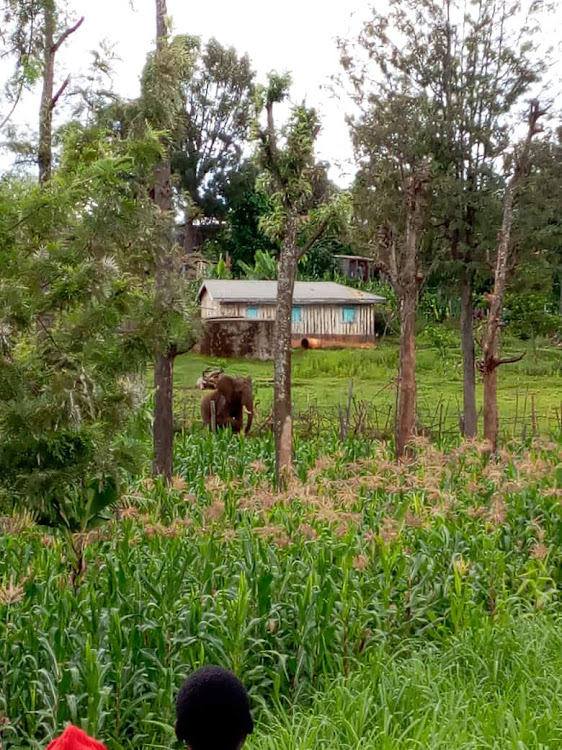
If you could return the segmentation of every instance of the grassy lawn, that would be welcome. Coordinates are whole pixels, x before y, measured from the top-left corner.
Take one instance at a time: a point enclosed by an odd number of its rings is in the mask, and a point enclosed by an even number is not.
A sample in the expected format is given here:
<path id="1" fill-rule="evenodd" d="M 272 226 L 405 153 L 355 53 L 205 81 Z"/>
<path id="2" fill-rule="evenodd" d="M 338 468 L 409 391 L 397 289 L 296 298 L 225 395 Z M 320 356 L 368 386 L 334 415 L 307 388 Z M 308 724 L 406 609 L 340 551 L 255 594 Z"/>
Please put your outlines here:
<path id="1" fill-rule="evenodd" d="M 375 350 L 347 350 L 313 351 L 295 350 L 293 358 L 293 398 L 296 411 L 302 411 L 313 406 L 336 414 L 338 405 L 346 405 L 351 378 L 353 380 L 353 394 L 357 400 L 366 401 L 377 411 L 377 420 L 383 424 L 394 404 L 394 381 L 398 360 L 398 347 L 396 341 L 386 341 Z M 538 431 L 559 433 L 562 414 L 562 350 L 539 345 L 535 354 L 529 342 L 509 341 L 505 350 L 506 354 L 526 352 L 525 357 L 521 362 L 501 368 L 499 378 L 499 407 L 504 429 L 520 438 L 525 422 L 527 431 L 531 426 L 532 399 L 534 399 Z M 417 358 L 418 402 L 420 416 L 424 424 L 434 424 L 440 420 L 448 429 L 456 429 L 462 402 L 462 371 L 460 350 L 450 348 L 444 358 L 435 347 L 420 345 Z M 176 360 L 175 382 L 184 413 L 198 420 L 197 404 L 201 394 L 192 388 L 204 367 L 222 365 L 230 375 L 252 375 L 258 404 L 258 414 L 266 414 L 271 407 L 273 363 L 248 360 L 222 360 L 188 354 Z M 477 383 L 478 406 L 482 405 L 482 385 Z"/>

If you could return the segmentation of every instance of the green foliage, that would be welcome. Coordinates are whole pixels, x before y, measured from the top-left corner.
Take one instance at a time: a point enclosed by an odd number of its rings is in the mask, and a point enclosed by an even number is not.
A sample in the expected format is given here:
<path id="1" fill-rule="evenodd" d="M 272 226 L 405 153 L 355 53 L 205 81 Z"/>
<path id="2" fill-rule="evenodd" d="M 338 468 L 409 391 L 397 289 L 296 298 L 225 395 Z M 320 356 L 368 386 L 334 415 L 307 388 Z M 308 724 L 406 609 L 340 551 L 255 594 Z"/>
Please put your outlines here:
<path id="1" fill-rule="evenodd" d="M 254 75 L 248 55 L 239 56 L 234 48 L 222 46 L 216 39 L 210 39 L 204 47 L 198 42 L 198 54 L 191 69 L 187 70 L 185 75 L 180 75 L 182 98 L 181 112 L 176 123 L 177 136 L 172 155 L 172 168 L 179 178 L 180 186 L 193 205 L 187 208 L 187 218 L 204 217 L 223 218 L 227 209 L 227 195 L 232 174 L 240 167 L 244 142 L 247 138 L 252 100 Z"/>
<path id="2" fill-rule="evenodd" d="M 307 252 L 302 258 L 299 264 L 299 279 L 324 280 L 332 280 L 336 274 L 338 267 L 337 262 L 334 256 L 337 253 L 343 253 L 347 249 L 338 241 L 327 238 L 323 238 L 313 244 Z"/>
<path id="3" fill-rule="evenodd" d="M 273 75 L 270 79 L 270 89 L 264 90 L 264 96 L 268 113 L 268 128 L 258 131 L 260 140 L 259 163 L 263 170 L 260 183 L 271 197 L 271 211 L 262 218 L 260 226 L 267 236 L 273 240 L 283 237 L 289 213 L 306 213 L 314 207 L 313 192 L 313 184 L 317 171 L 314 155 L 314 144 L 320 128 L 317 112 L 302 105 L 293 107 L 287 122 L 280 132 L 282 143 L 278 143 L 279 135 L 274 128 L 272 104 L 279 101 L 281 95 L 277 87 L 281 85 L 282 80 Z M 256 111 L 256 122 L 262 112 Z M 301 224 L 301 229 L 306 232 L 306 228 Z"/>
<path id="4" fill-rule="evenodd" d="M 458 347 L 457 338 L 452 330 L 442 325 L 438 325 L 431 323 L 424 327 L 422 337 L 425 340 L 438 351 L 439 355 L 444 362 L 449 359 L 453 350 Z M 454 353 L 458 356 L 458 352 Z"/>
<path id="5" fill-rule="evenodd" d="M 254 265 L 253 267 L 239 260 L 239 266 L 244 276 L 250 279 L 266 279 L 273 280 L 277 279 L 278 267 L 276 259 L 268 253 L 257 250 L 255 254 Z"/>
<path id="6" fill-rule="evenodd" d="M 443 299 L 443 295 L 438 292 L 433 292 L 429 290 L 425 289 L 421 295 L 418 304 L 418 311 L 427 319 L 433 323 L 442 323 L 450 318 L 450 311 L 447 299 Z"/>
<path id="7" fill-rule="evenodd" d="M 211 268 L 211 272 L 209 275 L 210 278 L 219 279 L 227 279 L 231 278 L 231 273 L 224 259 L 221 255 L 215 266 Z"/>
<path id="8" fill-rule="evenodd" d="M 506 294 L 504 309 L 504 322 L 509 325 L 509 331 L 514 335 L 524 340 L 539 335 L 552 335 L 562 330 L 562 320 L 560 316 L 555 310 L 551 294 L 542 292 L 526 292 L 520 293 L 512 292 Z"/>
<path id="9" fill-rule="evenodd" d="M 12 502 L 29 508 L 48 524 L 62 522 L 71 528 L 85 519 L 77 509 L 91 507 L 95 516 L 105 491 L 120 481 L 121 472 L 133 469 L 146 426 L 144 402 L 144 369 L 156 345 L 169 332 L 154 304 L 153 286 L 150 278 L 160 241 L 160 222 L 144 185 L 160 152 L 153 136 L 132 144 L 111 140 L 101 131 L 82 130 L 77 126 L 70 128 L 61 156 L 61 167 L 46 190 L 6 176 L 0 184 L 0 480 Z"/>
<path id="10" fill-rule="evenodd" d="M 192 74 L 199 49 L 199 39 L 183 35 L 175 37 L 169 44 L 164 45 L 162 49 L 149 55 L 141 78 L 142 93 L 140 102 L 143 116 L 153 127 L 167 132 L 170 139 L 178 132 L 180 116 L 184 105 L 184 83 Z"/>
<path id="11" fill-rule="evenodd" d="M 547 68 L 544 55 L 538 51 L 538 36 L 544 4 L 534 2 L 527 10 L 516 0 L 498 4 L 491 0 L 469 4 L 455 0 L 437 4 L 429 0 L 392 0 L 383 11 L 374 6 L 356 41 L 340 42 L 341 58 L 348 90 L 360 108 L 360 115 L 350 121 L 359 168 L 355 192 L 359 241 L 366 246 L 375 245 L 385 261 L 389 260 L 376 234 L 383 220 L 391 223 L 394 235 L 400 232 L 404 204 L 400 184 L 426 160 L 431 162 L 431 197 L 425 218 L 422 257 L 428 270 L 439 268 L 439 286 L 458 284 L 461 276 L 471 276 L 476 272 L 489 277 L 487 262 L 501 222 L 501 197 L 505 184 L 500 162 L 509 145 L 514 112 Z M 536 242 L 536 232 L 528 232 L 530 222 L 523 211 L 521 217 L 530 245 Z"/>
<path id="12" fill-rule="evenodd" d="M 243 163 L 241 167 L 229 174 L 229 179 L 224 191 L 227 225 L 225 232 L 219 237 L 215 244 L 218 252 L 228 253 L 232 261 L 233 274 L 237 276 L 241 273 L 240 262 L 250 266 L 254 264 L 257 251 L 278 255 L 278 243 L 270 240 L 260 228 L 261 218 L 271 210 L 271 201 L 267 193 L 256 184 L 259 173 L 256 164 L 250 160 Z M 206 243 L 208 253 L 210 243 Z"/>

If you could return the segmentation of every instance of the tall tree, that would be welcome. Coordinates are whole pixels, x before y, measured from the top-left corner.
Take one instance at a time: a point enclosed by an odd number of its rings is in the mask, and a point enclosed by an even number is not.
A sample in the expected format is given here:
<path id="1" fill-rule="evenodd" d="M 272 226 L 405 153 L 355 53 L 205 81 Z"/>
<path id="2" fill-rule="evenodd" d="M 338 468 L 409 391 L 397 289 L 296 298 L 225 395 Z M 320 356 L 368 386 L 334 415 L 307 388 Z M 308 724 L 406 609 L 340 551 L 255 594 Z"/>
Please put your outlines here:
<path id="1" fill-rule="evenodd" d="M 181 273 L 181 249 L 178 244 L 175 220 L 177 186 L 171 170 L 171 155 L 180 125 L 185 101 L 184 94 L 185 81 L 189 80 L 196 56 L 197 40 L 188 36 L 176 36 L 170 40 L 166 0 L 155 0 L 156 34 L 155 50 L 149 54 L 141 78 L 141 95 L 137 100 L 125 101 L 117 99 L 107 106 L 95 111 L 96 126 L 109 130 L 116 139 L 125 141 L 141 139 L 150 133 L 158 133 L 161 146 L 161 157 L 154 171 L 150 186 L 150 194 L 158 210 L 160 230 L 155 249 L 157 254 L 154 278 L 154 290 L 156 301 L 153 311 L 161 332 L 157 343 L 154 370 L 154 385 L 155 393 L 153 423 L 154 473 L 168 483 L 173 473 L 173 372 L 175 358 L 193 345 L 192 324 L 193 310 L 186 285 Z"/>
<path id="2" fill-rule="evenodd" d="M 117 499 L 116 486 L 123 471 L 130 470 L 145 434 L 148 419 L 143 408 L 146 366 L 160 333 L 152 302 L 152 291 L 147 273 L 154 270 L 154 248 L 159 242 L 158 216 L 143 186 L 161 149 L 153 136 L 137 142 L 113 142 L 102 132 L 85 132 L 73 126 L 64 137 L 56 179 L 39 187 L 34 181 L 5 175 L 0 182 L 0 487 L 9 499 L 35 511 L 41 521 L 79 528 L 104 505 Z"/>
<path id="3" fill-rule="evenodd" d="M 257 91 L 257 114 L 265 113 L 266 126 L 256 123 L 256 136 L 259 142 L 260 161 L 265 173 L 267 186 L 271 195 L 272 210 L 262 223 L 270 237 L 279 239 L 281 249 L 279 254 L 274 352 L 274 426 L 277 480 L 281 485 L 292 470 L 293 444 L 291 391 L 291 321 L 294 287 L 299 260 L 330 227 L 339 224 L 348 207 L 344 196 L 340 196 L 334 201 L 314 204 L 314 187 L 323 168 L 314 161 L 314 146 L 320 127 L 317 112 L 302 105 L 293 107 L 287 127 L 279 131 L 274 120 L 274 106 L 286 99 L 290 80 L 289 76 L 270 74 L 268 86 Z"/>
<path id="4" fill-rule="evenodd" d="M 524 291 L 540 295 L 545 301 L 550 297 L 553 303 L 557 294 L 556 308 L 562 317 L 562 217 L 560 213 L 562 202 L 562 127 L 558 126 L 557 132 L 550 137 L 534 142 L 531 152 L 532 171 L 526 183 L 522 188 L 515 231 L 514 244 L 519 250 L 520 257 L 517 270 L 510 280 L 510 287 L 514 295 Z"/>
<path id="5" fill-rule="evenodd" d="M 174 351 L 168 350 L 158 354 L 155 365 L 154 374 L 155 395 L 153 437 L 154 441 L 154 471 L 156 475 L 162 476 L 165 482 L 170 482 L 173 474 L 173 373 Z M 169 151 L 167 146 L 164 156 L 155 173 L 154 199 L 157 207 L 164 214 L 170 217 L 173 209 L 171 174 L 171 164 Z M 157 293 L 164 299 L 167 295 L 167 283 L 172 271 L 170 255 L 172 250 L 174 239 L 171 233 L 171 228 L 168 228 L 166 243 L 156 271 L 156 283 Z M 156 55 L 155 66 L 157 67 L 165 53 L 168 42 L 167 13 L 166 0 L 156 0 Z"/>
<path id="6" fill-rule="evenodd" d="M 479 366 L 483 374 L 484 394 L 484 438 L 490 442 L 493 451 L 497 449 L 499 425 L 497 397 L 497 367 L 503 364 L 518 361 L 521 357 L 501 359 L 499 355 L 501 324 L 503 305 L 512 249 L 511 239 L 515 208 L 521 185 L 529 170 L 532 139 L 541 131 L 538 122 L 543 113 L 537 102 L 533 102 L 530 107 L 527 136 L 521 147 L 515 150 L 513 172 L 507 184 L 504 200 L 502 225 L 498 237 L 498 243 L 496 256 L 493 293 L 488 296 L 489 306 L 488 320 L 482 343 L 483 358 Z"/>
<path id="7" fill-rule="evenodd" d="M 429 146 L 437 179 L 433 184 L 435 225 L 439 226 L 449 249 L 450 265 L 460 284 L 463 367 L 463 405 L 465 434 L 473 438 L 477 429 L 475 390 L 475 355 L 473 325 L 473 288 L 475 275 L 494 241 L 494 233 L 489 230 L 496 224 L 494 196 L 501 185 L 495 166 L 509 144 L 509 128 L 514 110 L 521 99 L 540 75 L 545 61 L 536 52 L 534 20 L 542 4 L 533 3 L 528 13 L 523 13 L 519 0 L 509 0 L 499 3 L 489 0 L 468 4 L 460 0 L 445 0 L 444 4 L 429 0 L 391 0 L 389 12 L 374 11 L 359 37 L 358 44 L 366 68 L 375 67 L 388 81 L 406 82 L 411 91 L 431 98 L 437 113 Z M 343 62 L 351 59 L 350 45 L 342 44 Z"/>
<path id="8" fill-rule="evenodd" d="M 415 319 L 419 288 L 428 271 L 428 247 L 432 250 L 428 228 L 428 192 L 432 180 L 429 141 L 434 123 L 435 111 L 430 100 L 423 94 L 413 94 L 407 89 L 395 91 L 393 80 L 380 79 L 371 88 L 358 83 L 356 102 L 362 106 L 361 115 L 350 120 L 353 142 L 359 169 L 354 190 L 357 240 L 374 252 L 375 263 L 388 277 L 398 297 L 400 306 L 400 353 L 395 422 L 395 448 L 397 458 L 402 457 L 415 433 L 416 406 L 415 353 Z M 348 61 L 348 69 L 354 72 L 353 62 Z"/>
<path id="9" fill-rule="evenodd" d="M 193 251 L 195 243 L 194 219 L 223 218 L 226 210 L 225 194 L 231 174 L 240 167 L 244 143 L 247 137 L 251 111 L 254 74 L 247 54 L 239 56 L 234 48 L 222 46 L 217 40 L 212 39 L 201 49 L 197 39 L 197 59 L 188 79 L 183 82 L 184 107 L 178 125 L 177 137 L 172 156 L 172 169 L 179 177 L 179 186 L 183 194 L 185 224 L 184 243 L 186 251 Z"/>
<path id="10" fill-rule="evenodd" d="M 41 184 L 48 182 L 52 171 L 52 134 L 53 112 L 70 83 L 69 74 L 55 92 L 55 64 L 58 51 L 70 36 L 82 25 L 84 18 L 72 23 L 55 0 L 2 0 L 0 11 L 3 23 L 2 37 L 6 44 L 4 64 L 13 61 L 13 71 L 6 81 L 5 92 L 7 110 L 0 118 L 0 130 L 8 125 L 24 91 L 32 88 L 41 78 L 42 88 L 39 117 L 39 142 L 37 150 L 37 159 L 39 170 L 39 180 Z"/>
<path id="11" fill-rule="evenodd" d="M 162 233 L 155 275 L 156 308 L 167 333 L 157 354 L 154 369 L 154 384 L 155 392 L 153 430 L 154 458 L 153 472 L 169 484 L 173 474 L 173 380 L 174 360 L 182 351 L 178 329 L 172 325 L 174 311 L 180 312 L 182 294 L 179 269 L 179 254 L 175 236 L 173 211 L 174 207 L 171 165 L 171 138 L 178 121 L 182 103 L 181 79 L 191 64 L 191 41 L 187 38 L 179 38 L 170 43 L 169 39 L 166 0 L 156 0 L 156 52 L 149 60 L 143 74 L 141 104 L 143 114 L 152 127 L 165 132 L 162 138 L 162 159 L 155 169 L 153 196 L 162 221 Z"/>

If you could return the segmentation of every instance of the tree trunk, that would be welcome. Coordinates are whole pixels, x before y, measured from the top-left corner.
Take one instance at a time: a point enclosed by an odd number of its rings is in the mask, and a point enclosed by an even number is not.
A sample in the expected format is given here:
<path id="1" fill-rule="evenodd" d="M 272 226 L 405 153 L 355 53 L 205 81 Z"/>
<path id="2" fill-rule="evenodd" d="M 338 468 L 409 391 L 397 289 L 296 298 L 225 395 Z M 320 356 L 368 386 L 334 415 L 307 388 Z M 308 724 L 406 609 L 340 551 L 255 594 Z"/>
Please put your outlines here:
<path id="1" fill-rule="evenodd" d="M 162 354 L 157 357 L 154 373 L 155 398 L 153 431 L 154 449 L 154 456 L 153 471 L 156 476 L 161 476 L 165 483 L 169 483 L 173 475 L 173 376 L 174 354 Z"/>
<path id="2" fill-rule="evenodd" d="M 161 476 L 167 484 L 171 480 L 173 469 L 173 362 L 176 352 L 170 347 L 165 351 L 160 352 L 157 356 L 154 373 L 155 397 L 153 419 L 153 443 L 154 459 L 153 468 L 156 476 Z M 155 290 L 158 306 L 165 310 L 169 296 L 168 290 L 173 272 L 173 237 L 170 217 L 169 243 L 158 260 L 155 278 Z M 172 207 L 170 160 L 164 160 L 156 170 L 155 191 L 155 203 L 161 211 L 171 215 Z"/>
<path id="3" fill-rule="evenodd" d="M 54 0 L 44 0 L 44 48 L 43 71 L 43 82 L 41 98 L 39 122 L 39 138 L 38 155 L 39 181 L 41 185 L 50 181 L 52 172 L 52 129 L 53 107 L 54 73 L 54 64 L 55 54 L 54 50 L 55 18 L 55 7 Z"/>
<path id="4" fill-rule="evenodd" d="M 166 46 L 168 39 L 168 31 L 167 20 L 168 16 L 167 9 L 167 4 L 166 0 L 155 0 L 156 16 L 156 45 L 157 51 L 161 51 Z"/>
<path id="5" fill-rule="evenodd" d="M 511 179 L 507 189 L 504 204 L 504 210 L 501 230 L 499 234 L 493 293 L 489 297 L 489 309 L 487 330 L 483 343 L 483 356 L 482 367 L 484 391 L 484 439 L 490 442 L 493 453 L 497 450 L 499 425 L 497 403 L 497 374 L 496 369 L 500 363 L 499 354 L 500 331 L 506 282 L 511 230 L 513 219 L 513 209 L 516 183 Z"/>
<path id="6" fill-rule="evenodd" d="M 154 454 L 153 469 L 155 476 L 161 476 L 166 484 L 171 481 L 173 470 L 173 365 L 175 354 L 173 347 L 157 355 L 154 372 L 155 398 L 153 420 L 153 448 Z M 164 309 L 167 305 L 169 285 L 173 271 L 173 260 L 172 256 L 174 241 L 172 217 L 173 205 L 170 156 L 168 149 L 162 161 L 155 170 L 154 200 L 159 210 L 168 217 L 167 242 L 157 262 L 155 281 L 157 304 Z M 161 52 L 167 43 L 167 15 L 166 0 L 156 0 L 156 44 L 157 54 Z"/>
<path id="7" fill-rule="evenodd" d="M 463 364 L 463 417 L 464 437 L 473 438 L 477 436 L 477 421 L 475 375 L 475 351 L 473 323 L 473 317 L 474 313 L 472 296 L 474 275 L 472 271 L 467 270 L 462 279 L 461 286 L 461 337 Z"/>
<path id="8" fill-rule="evenodd" d="M 396 457 L 400 458 L 405 454 L 408 444 L 414 435 L 415 425 L 416 391 L 415 366 L 415 318 L 417 295 L 417 288 L 414 282 L 404 288 L 400 304 L 401 323 L 400 332 L 400 353 L 397 410 L 397 416 L 395 422 L 395 435 Z"/>
<path id="9" fill-rule="evenodd" d="M 193 219 L 188 219 L 186 215 L 184 226 L 184 243 L 183 241 L 184 250 L 186 254 L 193 253 L 196 248 L 196 235 L 195 228 L 193 224 Z"/>
<path id="10" fill-rule="evenodd" d="M 484 386 L 484 439 L 490 442 L 492 452 L 497 451 L 499 427 L 497 400 L 497 367 L 505 362 L 516 361 L 521 357 L 502 361 L 499 357 L 500 331 L 509 262 L 511 235 L 515 202 L 519 186 L 527 171 L 530 149 L 533 136 L 539 131 L 537 123 L 541 113 L 537 102 L 533 102 L 530 109 L 528 134 L 520 152 L 516 155 L 514 172 L 508 183 L 505 195 L 502 223 L 498 238 L 498 246 L 496 260 L 493 292 L 489 297 L 489 310 L 487 330 L 483 342 L 483 358 L 481 366 Z"/>
<path id="11" fill-rule="evenodd" d="M 489 441 L 493 452 L 497 449 L 499 430 L 499 419 L 497 399 L 497 365 L 489 366 L 484 365 L 483 374 L 484 398 L 484 438 Z"/>
<path id="12" fill-rule="evenodd" d="M 290 214 L 288 220 L 279 263 L 276 314 L 274 333 L 275 338 L 274 345 L 274 403 L 273 418 L 275 445 L 277 482 L 282 486 L 292 470 L 292 419 L 291 396 L 291 332 L 294 286 L 298 256 L 296 245 L 297 215 Z"/>
<path id="13" fill-rule="evenodd" d="M 398 459 L 404 456 L 408 445 L 414 436 L 415 430 L 416 392 L 415 365 L 415 317 L 419 284 L 422 278 L 419 272 L 418 241 L 425 201 L 424 192 L 428 179 L 428 169 L 427 164 L 404 183 L 406 199 L 406 230 L 403 249 L 399 264 L 395 244 L 391 241 L 390 248 L 389 268 L 400 299 L 400 356 L 398 386 L 397 411 L 395 423 L 395 452 Z"/>

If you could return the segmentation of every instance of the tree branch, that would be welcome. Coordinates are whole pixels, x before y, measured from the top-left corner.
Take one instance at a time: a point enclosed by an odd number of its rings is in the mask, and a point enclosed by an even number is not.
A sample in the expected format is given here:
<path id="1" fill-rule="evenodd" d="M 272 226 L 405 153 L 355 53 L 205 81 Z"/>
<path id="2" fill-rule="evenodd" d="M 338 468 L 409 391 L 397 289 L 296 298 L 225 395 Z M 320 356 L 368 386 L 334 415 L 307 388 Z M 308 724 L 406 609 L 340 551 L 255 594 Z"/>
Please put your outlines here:
<path id="1" fill-rule="evenodd" d="M 53 97 L 49 106 L 51 111 L 55 108 L 58 101 L 68 86 L 70 82 L 70 76 L 67 77 L 56 93 Z"/>
<path id="2" fill-rule="evenodd" d="M 23 79 L 20 83 L 17 95 L 15 99 L 12 107 L 4 118 L 0 124 L 0 131 L 6 125 L 12 116 L 20 100 L 23 89 Z"/>
<path id="3" fill-rule="evenodd" d="M 504 364 L 508 364 L 515 363 L 522 360 L 525 356 L 525 352 L 520 355 L 509 358 L 506 358 L 498 360 L 496 364 L 496 367 Z"/>
<path id="4" fill-rule="evenodd" d="M 53 45 L 52 50 L 53 55 L 55 54 L 68 37 L 72 35 L 81 26 L 85 19 L 85 17 L 81 17 L 73 26 L 66 29 L 56 43 Z"/>
<path id="5" fill-rule="evenodd" d="M 509 358 L 499 359 L 494 358 L 488 359 L 487 363 L 484 359 L 477 360 L 476 365 L 478 371 L 484 374 L 487 370 L 489 372 L 504 364 L 508 364 L 515 363 L 522 360 L 526 353 Z"/>
<path id="6" fill-rule="evenodd" d="M 324 233 L 328 224 L 328 220 L 326 218 L 319 226 L 310 239 L 303 246 L 298 249 L 298 259 L 300 260 L 320 238 Z"/>

